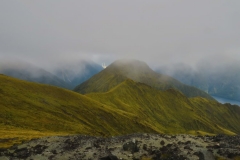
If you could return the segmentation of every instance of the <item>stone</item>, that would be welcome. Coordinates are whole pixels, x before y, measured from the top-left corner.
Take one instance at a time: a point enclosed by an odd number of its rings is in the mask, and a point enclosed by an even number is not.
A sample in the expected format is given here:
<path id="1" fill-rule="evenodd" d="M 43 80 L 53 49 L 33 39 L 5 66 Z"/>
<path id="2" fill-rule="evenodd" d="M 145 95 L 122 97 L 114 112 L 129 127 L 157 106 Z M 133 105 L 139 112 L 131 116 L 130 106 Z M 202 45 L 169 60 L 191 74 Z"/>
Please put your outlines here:
<path id="1" fill-rule="evenodd" d="M 162 145 L 166 144 L 165 143 L 163 140 L 159 143 Z"/>
<path id="2" fill-rule="evenodd" d="M 132 153 L 138 152 L 139 150 L 138 145 L 137 147 L 137 143 L 133 143 L 132 141 L 130 142 L 128 142 L 123 145 L 123 150 L 126 151 L 130 151 Z"/>
<path id="3" fill-rule="evenodd" d="M 114 155 L 108 155 L 108 156 L 100 158 L 99 160 L 118 160 L 118 158 Z"/>

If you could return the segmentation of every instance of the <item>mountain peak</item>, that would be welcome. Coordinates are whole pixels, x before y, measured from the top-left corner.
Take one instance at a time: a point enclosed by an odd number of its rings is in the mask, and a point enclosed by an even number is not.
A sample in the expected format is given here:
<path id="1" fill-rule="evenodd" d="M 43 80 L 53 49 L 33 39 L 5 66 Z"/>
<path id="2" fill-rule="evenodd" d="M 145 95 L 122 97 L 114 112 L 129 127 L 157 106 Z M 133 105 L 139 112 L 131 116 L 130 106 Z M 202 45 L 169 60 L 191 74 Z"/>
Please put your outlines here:
<path id="1" fill-rule="evenodd" d="M 146 68 L 151 70 L 150 68 L 145 62 L 133 59 L 120 59 L 122 60 L 117 60 L 113 62 L 113 63 L 108 66 L 111 67 L 119 67 L 121 68 L 132 67 L 132 69 L 138 68 L 139 69 Z"/>
<path id="2" fill-rule="evenodd" d="M 149 66 L 144 62 L 139 60 L 133 59 L 120 59 L 115 61 L 110 65 L 125 65 L 123 64 L 127 65 L 131 64 L 132 65 L 142 65 Z"/>
<path id="3" fill-rule="evenodd" d="M 128 59 L 121 59 L 123 60 L 118 60 L 109 65 L 108 67 L 88 80 L 76 87 L 75 90 L 76 91 L 84 94 L 94 92 L 106 92 L 108 91 L 127 79 L 131 79 L 136 82 L 140 82 L 159 90 L 166 90 L 172 88 L 174 88 L 182 92 L 185 96 L 189 97 L 193 97 L 200 96 L 207 98 L 212 99 L 208 94 L 196 88 L 189 86 L 185 85 L 173 78 L 169 76 L 156 73 L 144 62 L 138 60 Z"/>
<path id="4" fill-rule="evenodd" d="M 118 60 L 109 65 L 106 69 L 108 71 L 117 74 L 126 75 L 124 76 L 131 78 L 129 79 L 137 80 L 136 77 L 138 77 L 142 75 L 151 74 L 155 72 L 144 62 L 138 60 L 130 59 L 120 59 L 122 60 Z"/>

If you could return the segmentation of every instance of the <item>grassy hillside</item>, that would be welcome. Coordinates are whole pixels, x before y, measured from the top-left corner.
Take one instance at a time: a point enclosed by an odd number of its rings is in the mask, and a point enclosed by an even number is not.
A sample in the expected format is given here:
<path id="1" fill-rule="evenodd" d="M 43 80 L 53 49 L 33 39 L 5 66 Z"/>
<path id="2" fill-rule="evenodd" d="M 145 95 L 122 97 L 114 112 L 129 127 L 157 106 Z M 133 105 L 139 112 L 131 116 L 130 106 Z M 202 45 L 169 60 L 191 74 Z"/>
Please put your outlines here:
<path id="1" fill-rule="evenodd" d="M 137 118 L 135 121 L 153 126 L 157 131 L 167 133 L 190 133 L 197 134 L 197 131 L 201 132 L 202 131 L 210 133 L 218 133 L 229 134 L 240 133 L 240 108 L 236 106 L 229 106 L 223 105 L 215 101 L 210 100 L 199 97 L 197 98 L 191 98 L 189 99 L 180 92 L 176 90 L 172 89 L 165 91 L 159 91 L 153 88 L 142 83 L 138 83 L 131 80 L 126 80 L 108 92 L 104 93 L 91 93 L 86 95 L 101 102 L 102 103 L 117 109 L 136 114 Z"/>
<path id="2" fill-rule="evenodd" d="M 170 89 L 165 91 L 160 91 L 143 83 L 136 82 L 132 80 L 128 79 L 119 84 L 115 87 L 104 93 L 94 93 L 83 95 L 67 90 L 51 86 L 28 82 L 1 75 L 0 76 L 0 148 L 9 146 L 22 141 L 43 136 L 73 134 L 83 134 L 99 136 L 106 136 L 117 135 L 140 132 L 163 133 L 173 134 L 178 133 L 205 134 L 223 133 L 232 135 L 240 132 L 240 108 L 235 106 L 226 106 L 213 101 L 202 98 L 188 98 L 180 92 L 174 89 Z"/>
<path id="3" fill-rule="evenodd" d="M 203 91 L 200 90 L 194 87 L 189 86 L 182 83 L 171 77 L 154 72 L 146 63 L 140 61 L 134 60 L 118 60 L 113 63 L 105 69 L 88 80 L 78 86 L 74 89 L 77 92 L 84 94 L 94 92 L 106 92 L 110 90 L 112 88 L 116 86 L 128 78 L 138 82 L 141 82 L 153 87 L 159 90 L 164 90 L 172 88 L 174 88 L 180 91 L 185 95 L 188 97 L 194 97 L 199 96 L 204 97 L 209 99 L 213 99 L 212 97 Z"/>
<path id="4" fill-rule="evenodd" d="M 155 132 L 150 127 L 137 123 L 132 123 L 132 119 L 135 119 L 136 115 L 122 111 L 119 111 L 95 101 L 87 97 L 74 92 L 50 86 L 23 81 L 2 75 L 0 75 L 0 142 L 4 142 L 4 144 L 9 145 L 13 142 L 40 136 L 44 135 L 63 134 L 75 134 L 79 133 L 83 134 L 103 136 L 116 135 L 137 132 Z M 20 138 L 21 139 L 11 139 L 14 138 Z"/>

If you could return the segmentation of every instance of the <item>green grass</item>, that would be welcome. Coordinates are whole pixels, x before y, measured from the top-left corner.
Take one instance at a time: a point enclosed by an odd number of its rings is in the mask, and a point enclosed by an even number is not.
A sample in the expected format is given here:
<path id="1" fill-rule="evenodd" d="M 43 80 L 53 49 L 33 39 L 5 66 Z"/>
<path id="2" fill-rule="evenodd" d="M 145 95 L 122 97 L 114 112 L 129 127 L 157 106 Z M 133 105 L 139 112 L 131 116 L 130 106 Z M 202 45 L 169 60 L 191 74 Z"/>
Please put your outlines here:
<path id="1" fill-rule="evenodd" d="M 0 125 L 2 133 L 1 137 L 11 131 L 5 128 L 12 128 L 17 130 L 23 130 L 27 137 L 27 132 L 29 129 L 29 138 L 35 130 L 45 136 L 46 135 L 54 133 L 59 134 L 59 133 L 70 134 L 84 134 L 100 136 L 105 136 L 125 134 L 137 132 L 154 132 L 153 129 L 138 123 L 133 123 L 131 119 L 135 119 L 135 115 L 127 112 L 115 110 L 110 107 L 100 103 L 85 96 L 74 92 L 55 87 L 23 81 L 2 75 L 0 75 Z M 5 145 L 1 143 L 0 147 Z"/>
<path id="2" fill-rule="evenodd" d="M 203 98 L 188 98 L 179 91 L 172 89 L 165 91 L 160 91 L 149 86 L 143 83 L 135 82 L 129 79 L 121 83 L 104 93 L 94 93 L 83 95 L 67 90 L 51 86 L 23 81 L 2 75 L 0 76 L 0 147 L 7 147 L 15 143 L 43 136 L 74 134 L 82 134 L 98 136 L 109 136 L 126 134 L 140 132 L 163 133 L 175 134 L 179 133 L 202 134 L 215 134 L 220 133 L 232 135 L 240 132 L 240 108 L 235 106 L 225 105 Z"/>
<path id="3" fill-rule="evenodd" d="M 187 98 L 179 91 L 172 89 L 165 91 L 160 91 L 142 83 L 135 82 L 131 80 L 127 80 L 105 93 L 91 93 L 86 95 L 93 99 L 94 99 L 113 108 L 119 109 L 137 115 L 137 121 L 145 125 L 149 125 L 157 131 L 172 134 L 180 133 L 203 134 L 216 134 L 220 133 L 224 134 L 233 135 L 240 132 L 240 125 L 239 127 L 240 118 L 239 107 L 223 105 L 215 101 L 202 98 Z"/>
<path id="4" fill-rule="evenodd" d="M 39 131 L 28 129 L 20 128 L 7 125 L 0 125 L 0 148 L 6 148 L 12 146 L 13 144 L 17 144 L 21 143 L 25 141 L 28 141 L 32 139 L 42 137 L 49 136 L 64 135 L 68 135 L 68 133 L 64 132 L 59 132 L 43 131 Z"/>

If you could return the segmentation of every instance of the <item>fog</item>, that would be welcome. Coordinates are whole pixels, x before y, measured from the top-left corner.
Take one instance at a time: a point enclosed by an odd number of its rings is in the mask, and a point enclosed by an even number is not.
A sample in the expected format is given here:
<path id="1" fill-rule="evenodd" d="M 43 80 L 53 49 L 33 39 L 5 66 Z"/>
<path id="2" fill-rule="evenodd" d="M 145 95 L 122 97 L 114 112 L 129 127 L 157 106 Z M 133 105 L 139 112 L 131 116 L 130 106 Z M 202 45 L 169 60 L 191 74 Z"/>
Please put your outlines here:
<path id="1" fill-rule="evenodd" d="M 164 65 L 169 65 L 177 63 L 184 63 L 195 67 L 203 62 L 207 62 L 217 66 L 224 66 L 233 63 L 239 62 L 240 58 L 240 23 L 239 19 L 240 15 L 240 1 L 234 0 L 229 1 L 225 0 L 204 0 L 200 1 L 184 0 L 161 1 L 155 0 L 148 1 L 144 0 L 118 0 L 114 1 L 108 0 L 67 0 L 53 0 L 49 1 L 45 0 L 38 1 L 32 0 L 0 0 L 0 59 L 19 59 L 40 66 L 49 70 L 63 63 L 71 63 L 83 59 L 87 59 L 99 63 L 105 62 L 107 65 L 113 61 L 120 58 L 128 58 L 141 60 L 146 62 L 153 68 Z"/>

